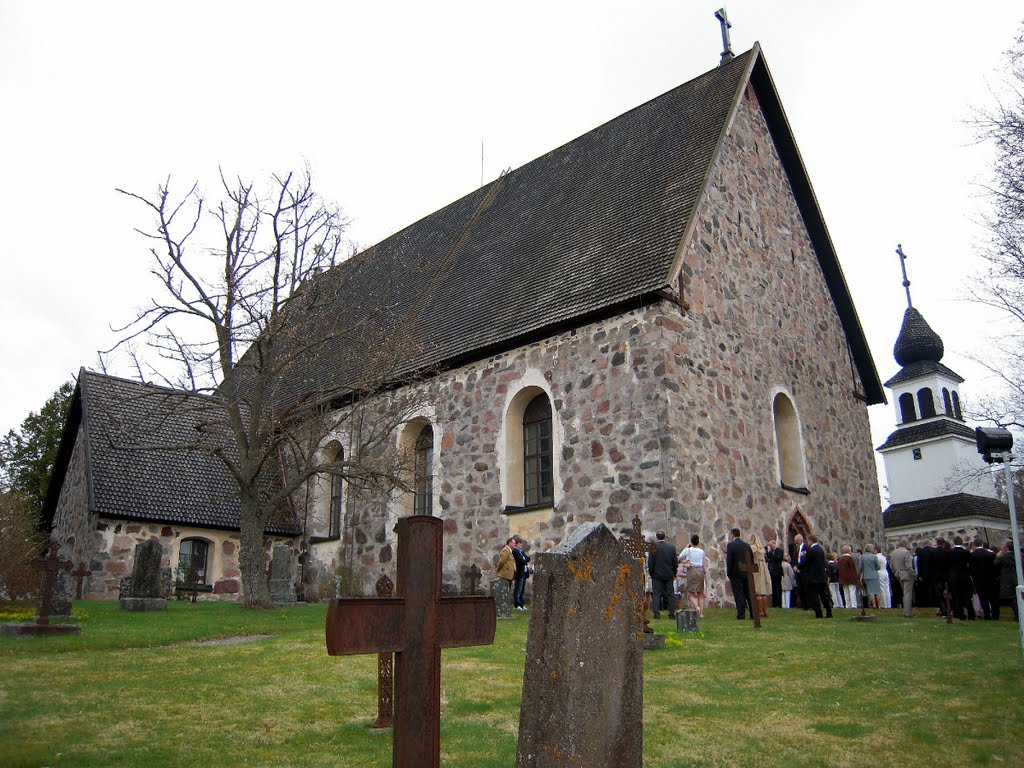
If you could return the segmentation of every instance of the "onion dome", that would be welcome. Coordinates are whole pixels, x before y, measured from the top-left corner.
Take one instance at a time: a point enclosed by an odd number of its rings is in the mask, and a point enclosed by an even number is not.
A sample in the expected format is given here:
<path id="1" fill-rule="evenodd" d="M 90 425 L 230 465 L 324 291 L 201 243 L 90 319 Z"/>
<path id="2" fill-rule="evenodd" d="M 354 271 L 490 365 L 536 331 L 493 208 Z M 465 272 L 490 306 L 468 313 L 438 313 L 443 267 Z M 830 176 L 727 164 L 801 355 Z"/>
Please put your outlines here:
<path id="1" fill-rule="evenodd" d="M 937 363 L 942 359 L 944 352 L 944 346 L 940 337 L 931 328 L 918 310 L 912 307 L 908 307 L 904 315 L 902 326 L 893 351 L 896 362 L 904 367 L 919 361 L 928 361 Z"/>

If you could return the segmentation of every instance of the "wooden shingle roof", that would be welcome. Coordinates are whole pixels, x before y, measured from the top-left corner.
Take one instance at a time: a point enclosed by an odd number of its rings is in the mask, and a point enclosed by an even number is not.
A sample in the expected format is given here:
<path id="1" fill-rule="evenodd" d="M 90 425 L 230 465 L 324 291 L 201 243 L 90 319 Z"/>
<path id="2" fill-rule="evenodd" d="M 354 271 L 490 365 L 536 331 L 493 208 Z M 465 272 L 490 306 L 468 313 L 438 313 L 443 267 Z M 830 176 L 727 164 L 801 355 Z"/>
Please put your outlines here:
<path id="1" fill-rule="evenodd" d="M 689 224 L 697 212 L 727 128 L 748 83 L 753 84 L 784 163 L 847 338 L 869 404 L 886 400 L 841 270 L 760 49 L 756 48 L 610 121 L 440 209 L 310 282 L 305 288 L 317 309 L 293 313 L 295 325 L 334 323 L 340 329 L 359 326 L 359 335 L 342 333 L 294 368 L 275 396 L 282 405 L 341 395 L 374 378 L 366 369 L 375 359 L 372 352 L 392 343 L 401 362 L 390 373 L 397 382 L 411 374 L 468 362 L 649 301 L 674 280 Z"/>

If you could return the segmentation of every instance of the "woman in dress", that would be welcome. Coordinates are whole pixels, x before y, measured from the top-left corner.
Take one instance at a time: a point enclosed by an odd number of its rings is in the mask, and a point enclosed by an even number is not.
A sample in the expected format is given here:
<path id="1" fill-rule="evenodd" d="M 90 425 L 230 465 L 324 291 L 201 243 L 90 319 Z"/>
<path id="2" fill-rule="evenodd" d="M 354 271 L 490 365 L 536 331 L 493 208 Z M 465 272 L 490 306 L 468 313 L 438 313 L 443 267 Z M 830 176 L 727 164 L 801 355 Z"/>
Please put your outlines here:
<path id="1" fill-rule="evenodd" d="M 699 618 L 703 618 L 705 602 L 705 553 L 699 546 L 699 537 L 696 533 L 690 537 L 690 545 L 681 552 L 679 558 L 679 569 L 685 572 L 683 587 L 693 608 L 697 611 Z"/>
<path id="2" fill-rule="evenodd" d="M 781 583 L 782 591 L 782 607 L 788 609 L 792 607 L 791 602 L 791 595 L 796 586 L 795 573 L 791 564 L 791 557 L 786 553 L 783 560 L 782 567 L 783 571 Z"/>
<path id="3" fill-rule="evenodd" d="M 879 567 L 879 577 L 880 607 L 884 609 L 891 608 L 891 585 L 887 558 L 879 550 L 877 556 Z"/>
<path id="4" fill-rule="evenodd" d="M 878 609 L 879 605 L 880 584 L 878 550 L 874 545 L 868 545 L 867 550 L 862 557 L 862 578 L 865 586 L 866 602 L 866 607 Z"/>
<path id="5" fill-rule="evenodd" d="M 1011 605 L 1015 619 L 1018 619 L 1018 607 L 1015 592 L 1017 581 L 1016 566 L 1011 539 L 1007 540 L 996 558 L 996 571 L 998 575 L 999 595 L 999 605 Z"/>

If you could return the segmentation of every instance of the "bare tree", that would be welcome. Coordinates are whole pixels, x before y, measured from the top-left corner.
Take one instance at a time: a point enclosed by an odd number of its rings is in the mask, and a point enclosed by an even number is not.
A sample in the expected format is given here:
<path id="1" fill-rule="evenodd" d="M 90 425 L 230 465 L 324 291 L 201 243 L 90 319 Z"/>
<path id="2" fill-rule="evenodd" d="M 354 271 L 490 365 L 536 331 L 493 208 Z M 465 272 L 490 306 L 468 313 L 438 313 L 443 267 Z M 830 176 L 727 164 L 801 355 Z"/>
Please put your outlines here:
<path id="1" fill-rule="evenodd" d="M 985 264 L 981 273 L 973 278 L 967 290 L 970 299 L 998 310 L 1007 320 L 1006 333 L 991 341 L 984 355 L 976 358 L 995 375 L 1001 386 L 995 394 L 978 399 L 971 409 L 971 415 L 981 420 L 1024 429 L 1024 365 L 1021 360 L 1024 349 L 1024 34 L 1007 54 L 1007 69 L 993 107 L 981 111 L 973 121 L 978 138 L 993 145 L 996 155 L 991 182 L 986 189 L 993 206 L 985 221 L 989 234 L 987 245 L 982 254 Z"/>
<path id="2" fill-rule="evenodd" d="M 315 194 L 309 170 L 272 177 L 265 191 L 247 180 L 221 177 L 222 198 L 210 206 L 194 184 L 183 197 L 173 196 L 169 179 L 152 198 L 118 189 L 147 208 L 154 221 L 152 228 L 137 230 L 151 242 L 150 254 L 162 291 L 122 332 L 120 347 L 142 340 L 156 353 L 155 364 L 133 354 L 139 375 L 204 397 L 163 399 L 164 407 L 196 408 L 196 438 L 160 446 L 168 450 L 203 450 L 216 457 L 236 484 L 241 504 L 239 564 L 245 604 L 257 607 L 271 606 L 265 573 L 265 532 L 269 523 L 300 496 L 304 484 L 317 474 L 340 474 L 352 487 L 393 488 L 402 478 L 401 456 L 385 448 L 391 434 L 416 405 L 409 377 L 399 374 L 412 352 L 398 313 L 375 299 L 371 259 L 344 257 L 346 221 L 340 210 Z M 342 436 L 346 449 L 343 459 L 323 458 L 323 442 L 332 435 Z M 337 355 L 338 349 L 358 349 L 358 360 Z M 326 359 L 335 367 L 323 371 Z M 344 307 L 336 299 L 344 292 Z"/>

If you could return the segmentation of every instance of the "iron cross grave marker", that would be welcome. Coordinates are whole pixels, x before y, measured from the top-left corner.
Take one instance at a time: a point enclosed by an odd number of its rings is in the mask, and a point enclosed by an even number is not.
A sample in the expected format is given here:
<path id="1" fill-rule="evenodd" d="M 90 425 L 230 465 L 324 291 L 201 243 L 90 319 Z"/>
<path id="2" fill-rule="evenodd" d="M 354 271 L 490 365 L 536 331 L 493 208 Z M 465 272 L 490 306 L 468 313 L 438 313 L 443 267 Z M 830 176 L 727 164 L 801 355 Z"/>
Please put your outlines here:
<path id="1" fill-rule="evenodd" d="M 431 516 L 412 516 L 399 519 L 396 529 L 398 537 L 397 596 L 393 597 L 333 599 L 327 614 L 326 643 L 329 655 L 349 655 L 369 653 L 395 653 L 393 764 L 394 768 L 440 768 L 440 649 L 493 644 L 496 625 L 496 609 L 492 598 L 483 596 L 441 596 L 442 519 Z"/>
<path id="2" fill-rule="evenodd" d="M 71 571 L 73 567 L 72 561 L 60 560 L 59 555 L 60 543 L 51 540 L 49 547 L 47 558 L 37 558 L 32 561 L 32 565 L 45 573 L 37 622 L 40 625 L 48 625 L 51 603 L 56 575 L 59 570 Z"/>

